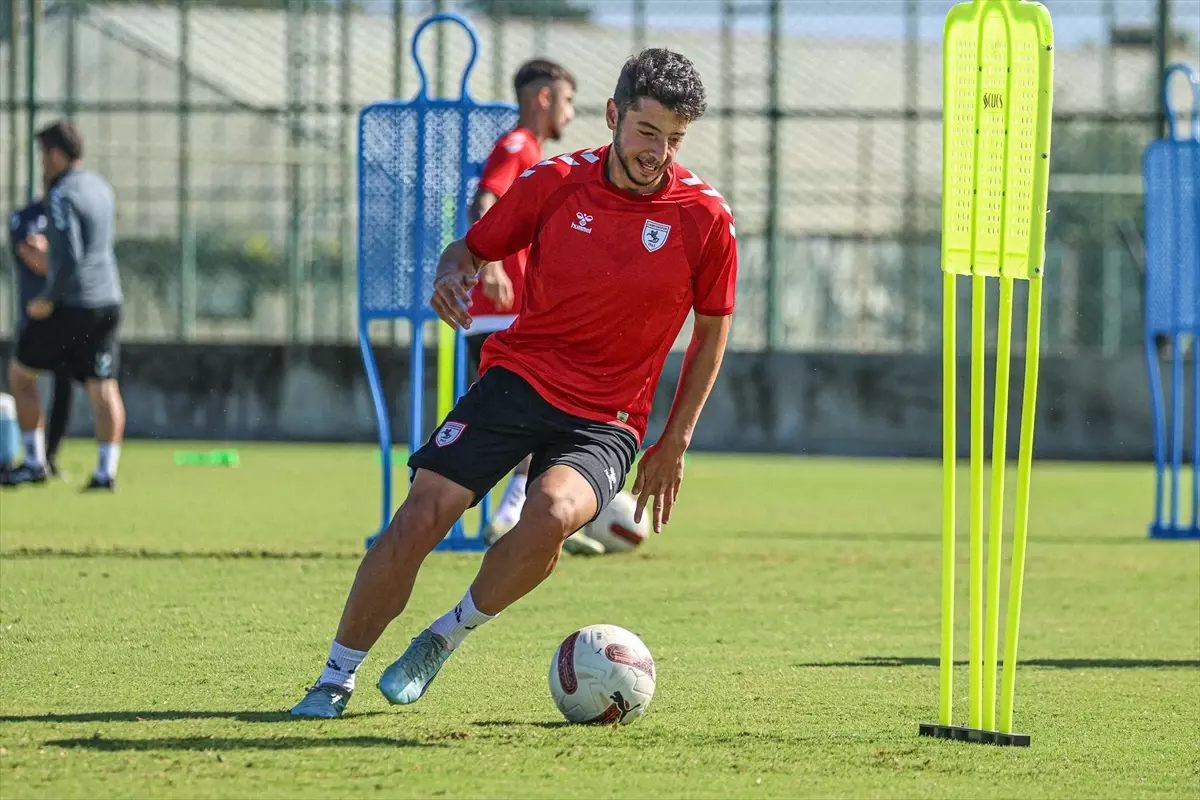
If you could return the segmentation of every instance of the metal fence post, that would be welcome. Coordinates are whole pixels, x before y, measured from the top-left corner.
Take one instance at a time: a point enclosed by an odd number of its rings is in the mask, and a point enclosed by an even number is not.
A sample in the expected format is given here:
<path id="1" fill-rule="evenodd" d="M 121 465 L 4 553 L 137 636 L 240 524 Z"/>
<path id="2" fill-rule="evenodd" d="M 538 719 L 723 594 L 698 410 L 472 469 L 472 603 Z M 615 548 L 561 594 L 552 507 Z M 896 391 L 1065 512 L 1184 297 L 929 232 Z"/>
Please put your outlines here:
<path id="1" fill-rule="evenodd" d="M 505 17 L 493 6 L 490 19 L 492 26 L 492 91 L 494 100 L 502 100 L 507 93 L 508 84 L 504 72 L 504 43 Z"/>
<path id="2" fill-rule="evenodd" d="M 766 348 L 769 353 L 778 349 L 781 339 L 779 312 L 780 299 L 779 292 L 779 226 L 780 182 L 778 165 L 780 161 L 780 86 L 779 82 L 780 60 L 780 42 L 782 23 L 782 0 L 770 0 L 769 70 L 768 79 L 769 89 L 768 178 L 768 203 L 766 219 Z"/>
<path id="3" fill-rule="evenodd" d="M 190 176 L 191 168 L 190 133 L 190 0 L 178 0 L 179 26 L 179 41 L 178 100 L 180 108 L 180 118 L 177 125 L 178 133 L 177 170 L 178 174 L 177 195 L 178 231 L 180 246 L 180 285 L 178 335 L 181 340 L 187 341 L 193 338 L 196 315 L 196 256 L 194 223 L 190 206 Z"/>
<path id="4" fill-rule="evenodd" d="M 289 342 L 296 342 L 300 339 L 301 291 L 303 279 L 301 255 L 303 214 L 302 200 L 303 180 L 300 153 L 303 142 L 302 129 L 302 112 L 303 92 L 301 68 L 303 62 L 300 50 L 303 42 L 302 29 L 304 22 L 302 16 L 307 0 L 287 0 L 287 53 L 286 68 L 287 72 L 289 136 L 286 164 L 289 213 L 286 250 L 287 254 L 289 299 L 288 327 L 287 336 Z"/>
<path id="5" fill-rule="evenodd" d="M 71 0 L 67 5 L 65 49 L 65 55 L 66 59 L 64 77 L 64 91 L 67 116 L 73 119 L 78 101 L 77 58 L 77 48 L 78 4 L 77 0 Z"/>
<path id="6" fill-rule="evenodd" d="M 1159 86 L 1164 79 L 1166 72 L 1166 66 L 1170 44 L 1168 40 L 1172 31 L 1172 27 L 1170 23 L 1170 0 L 1158 0 L 1156 18 L 1156 39 L 1155 50 L 1156 60 L 1155 85 Z M 1157 116 L 1153 138 L 1164 138 L 1168 132 L 1166 115 L 1167 109 L 1163 91 L 1155 91 Z"/>
<path id="7" fill-rule="evenodd" d="M 18 33 L 21 5 L 21 0 L 0 0 L 10 4 L 10 44 L 7 62 L 6 94 L 10 112 L 8 116 L 8 185 L 7 208 L 17 208 L 20 194 L 18 175 L 19 163 L 19 147 L 18 98 L 20 51 L 21 37 Z"/>
<path id="8" fill-rule="evenodd" d="M 37 124 L 37 57 L 41 0 L 31 0 L 30 12 L 26 21 L 26 105 L 27 109 L 26 128 L 27 139 L 26 144 L 26 204 L 32 204 L 40 193 L 37 184 L 36 156 L 37 150 L 35 139 Z"/>
<path id="9" fill-rule="evenodd" d="M 392 56 L 393 67 L 392 90 L 393 98 L 398 99 L 402 98 L 403 84 L 403 68 L 406 36 L 404 22 L 404 2 L 393 2 L 392 25 L 393 29 Z"/>
<path id="10" fill-rule="evenodd" d="M 633 9 L 633 16 L 634 52 L 637 53 L 646 48 L 646 0 L 634 0 Z"/>
<path id="11" fill-rule="evenodd" d="M 917 255 L 918 216 L 917 209 L 918 154 L 917 149 L 917 112 L 919 85 L 919 19 L 918 0 L 906 0 L 905 23 L 904 146 L 904 164 L 905 198 L 903 211 L 902 252 L 904 337 L 908 345 L 921 346 L 923 335 L 923 309 L 920 274 L 921 270 Z"/>
<path id="12" fill-rule="evenodd" d="M 720 122 L 720 133 L 721 149 L 725 156 L 722 160 L 722 184 L 720 188 L 730 205 L 736 209 L 735 197 L 736 153 L 734 130 L 734 113 L 736 77 L 734 63 L 734 55 L 735 51 L 733 33 L 736 9 L 733 0 L 722 0 L 720 44 L 720 83 L 722 114 Z"/>
<path id="13" fill-rule="evenodd" d="M 339 311 L 337 317 L 339 324 L 334 339 L 339 340 L 353 331 L 353 316 L 352 307 L 356 289 L 355 262 L 352 222 L 352 210 L 355 200 L 353 190 L 353 174 L 354 168 L 352 138 L 353 115 L 350 111 L 352 104 L 352 78 L 350 53 L 352 45 L 353 0 L 342 0 L 339 77 L 340 81 L 340 107 L 334 112 L 338 121 L 339 189 L 338 224 L 340 276 Z"/>
<path id="14" fill-rule="evenodd" d="M 445 35 L 447 25 L 441 24 L 434 25 L 436 51 L 435 84 L 437 97 L 446 97 L 445 79 L 446 75 L 446 63 L 447 55 Z M 433 10 L 435 14 L 446 12 L 446 5 L 445 0 L 435 0 Z"/>

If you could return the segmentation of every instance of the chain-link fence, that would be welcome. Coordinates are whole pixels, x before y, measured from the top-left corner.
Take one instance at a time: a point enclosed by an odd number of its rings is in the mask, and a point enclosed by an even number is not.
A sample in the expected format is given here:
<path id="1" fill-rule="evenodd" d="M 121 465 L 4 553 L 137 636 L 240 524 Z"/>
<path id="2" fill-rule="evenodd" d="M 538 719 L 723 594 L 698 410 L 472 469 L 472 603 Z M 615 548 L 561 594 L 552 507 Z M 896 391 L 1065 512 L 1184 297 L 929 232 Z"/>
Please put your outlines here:
<path id="1" fill-rule="evenodd" d="M 563 62 L 579 76 L 577 120 L 547 154 L 605 142 L 603 111 L 623 59 L 643 46 L 671 46 L 695 61 L 707 83 L 710 112 L 691 131 L 681 161 L 724 192 L 737 214 L 742 269 L 734 348 L 905 350 L 936 348 L 940 333 L 938 251 L 941 175 L 941 29 L 950 0 L 678 0 L 473 0 L 469 2 L 365 2 L 361 0 L 170 0 L 149 4 L 79 0 L 0 0 L 0 62 L 4 69 L 0 194 L 12 208 L 24 202 L 33 165 L 27 132 L 57 116 L 72 115 L 86 136 L 88 163 L 112 181 L 119 201 L 119 256 L 127 297 L 124 337 L 143 340 L 334 341 L 354 338 L 355 116 L 365 102 L 414 94 L 417 76 L 408 48 L 414 26 L 432 10 L 467 13 L 480 33 L 480 53 L 469 87 L 477 99 L 510 99 L 510 78 L 521 61 L 539 54 Z M 1197 64 L 1198 0 L 1064 0 L 1050 3 L 1056 30 L 1056 97 L 1048 245 L 1046 346 L 1053 351 L 1138 347 L 1140 329 L 1141 152 L 1162 125 L 1157 77 L 1162 59 Z M 468 40 L 452 27 L 422 38 L 423 59 L 444 91 L 456 94 Z M 11 330 L 11 256 L 6 256 L 0 322 Z M 1164 39 L 1159 14 L 1165 7 L 1174 24 Z"/>

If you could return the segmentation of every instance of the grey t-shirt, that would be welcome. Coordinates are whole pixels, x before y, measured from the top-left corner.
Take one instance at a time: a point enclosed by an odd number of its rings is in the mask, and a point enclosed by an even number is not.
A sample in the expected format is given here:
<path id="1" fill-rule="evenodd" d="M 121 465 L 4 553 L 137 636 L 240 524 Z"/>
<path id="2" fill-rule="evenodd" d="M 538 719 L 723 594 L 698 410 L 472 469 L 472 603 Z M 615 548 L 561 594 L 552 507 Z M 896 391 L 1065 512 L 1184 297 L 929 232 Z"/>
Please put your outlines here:
<path id="1" fill-rule="evenodd" d="M 50 223 L 46 231 L 49 244 L 49 272 L 47 286 L 42 297 L 62 307 L 97 308 L 121 304 L 123 299 L 114 251 L 115 205 L 112 189 L 104 179 L 89 170 L 78 168 L 68 170 L 55 181 L 48 194 L 47 209 Z"/>

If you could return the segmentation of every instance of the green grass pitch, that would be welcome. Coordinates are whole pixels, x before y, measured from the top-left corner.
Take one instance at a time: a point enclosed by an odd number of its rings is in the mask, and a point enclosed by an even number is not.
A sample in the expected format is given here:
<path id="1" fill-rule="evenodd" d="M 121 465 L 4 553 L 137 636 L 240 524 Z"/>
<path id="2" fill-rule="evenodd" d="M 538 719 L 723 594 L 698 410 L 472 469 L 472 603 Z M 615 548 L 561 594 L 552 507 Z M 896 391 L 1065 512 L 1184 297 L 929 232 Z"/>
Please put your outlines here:
<path id="1" fill-rule="evenodd" d="M 327 722 L 293 722 L 283 713 L 318 674 L 366 536 L 378 521 L 377 458 L 370 447 L 245 446 L 237 469 L 175 467 L 172 444 L 130 443 L 117 496 L 79 495 L 93 452 L 88 442 L 71 441 L 64 455 L 75 482 L 0 493 L 0 793 L 1 797 L 976 797 L 1184 797 L 1200 791 L 1200 546 L 1145 540 L 1153 476 L 1150 466 L 1035 464 L 1016 709 L 1017 729 L 1033 736 L 1029 750 L 920 739 L 917 723 L 935 720 L 937 703 L 940 483 L 939 463 L 699 455 L 690 459 L 677 516 L 635 554 L 587 560 L 567 557 L 547 584 L 467 640 L 421 703 L 392 709 L 373 687 L 380 672 L 418 630 L 458 599 L 474 573 L 479 555 L 431 555 L 409 608 L 366 661 L 347 717 Z M 566 726 L 548 697 L 546 675 L 553 648 L 572 629 L 598 621 L 622 625 L 642 635 L 659 664 L 658 692 L 646 717 L 623 729 Z M 966 717 L 966 502 L 961 502 L 959 596 L 957 718 Z"/>

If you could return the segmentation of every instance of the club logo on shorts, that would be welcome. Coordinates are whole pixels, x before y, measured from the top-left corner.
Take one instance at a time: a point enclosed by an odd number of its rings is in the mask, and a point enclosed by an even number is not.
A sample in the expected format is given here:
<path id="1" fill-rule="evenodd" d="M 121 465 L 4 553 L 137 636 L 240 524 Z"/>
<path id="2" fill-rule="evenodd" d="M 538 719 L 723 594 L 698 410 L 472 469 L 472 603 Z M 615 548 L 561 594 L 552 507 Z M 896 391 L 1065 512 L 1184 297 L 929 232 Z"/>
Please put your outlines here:
<path id="1" fill-rule="evenodd" d="M 460 422 L 446 421 L 435 436 L 435 444 L 439 447 L 444 447 L 452 444 L 458 440 L 467 426 Z"/>
<path id="2" fill-rule="evenodd" d="M 672 226 L 646 219 L 642 233 L 642 241 L 644 245 L 649 252 L 654 252 L 662 248 L 666 242 Z"/>
<path id="3" fill-rule="evenodd" d="M 95 357 L 94 364 L 94 371 L 97 378 L 104 379 L 111 377 L 112 363 L 113 359 L 111 354 L 107 353 L 100 353 Z"/>

